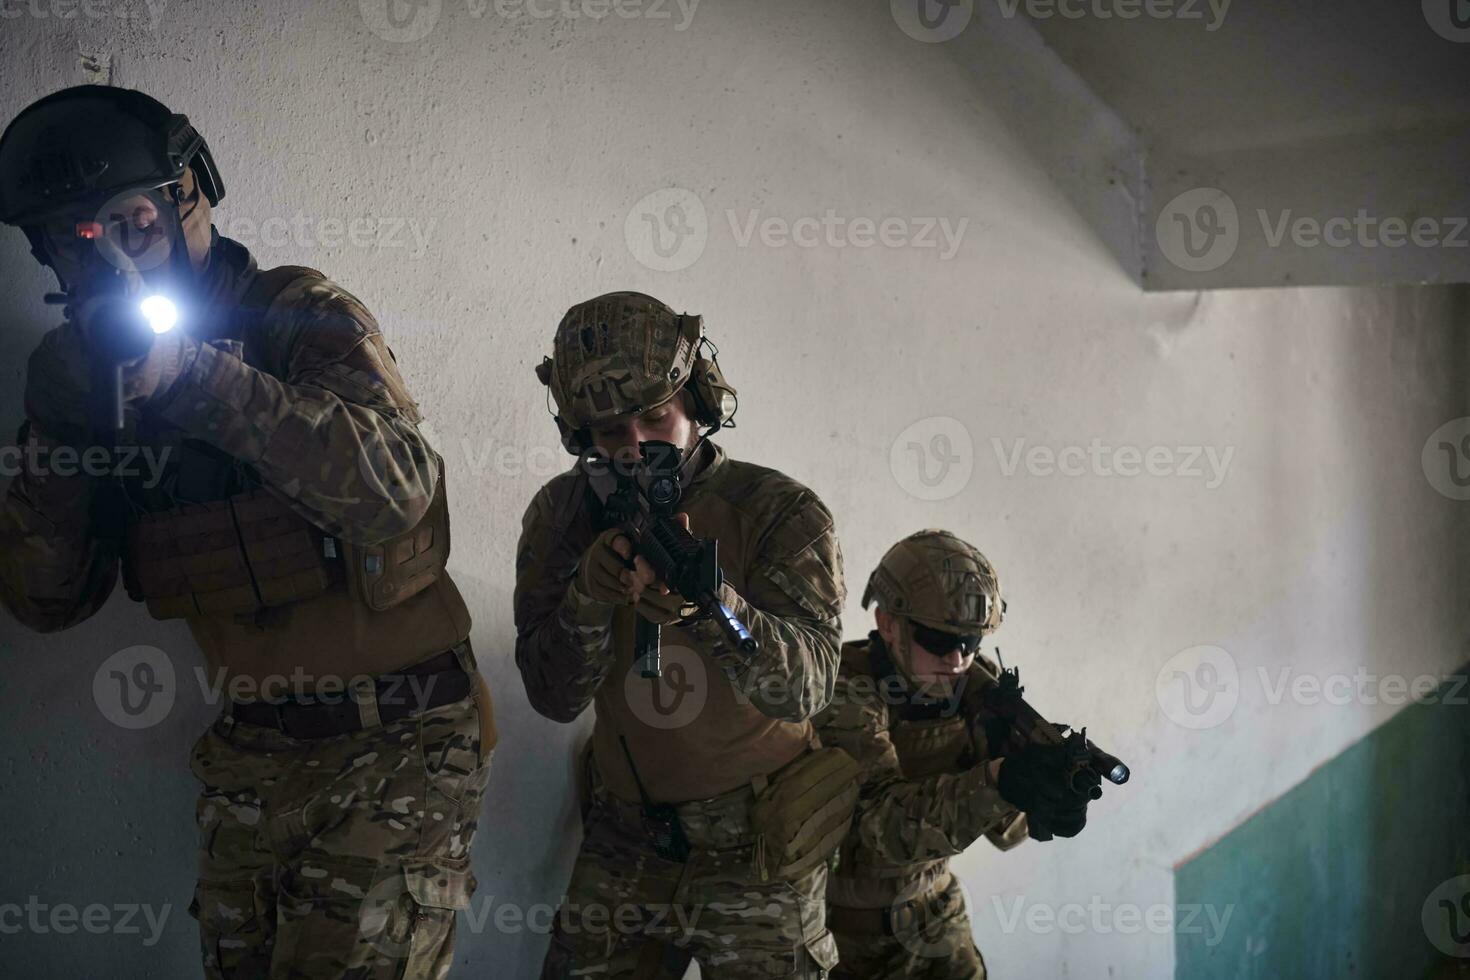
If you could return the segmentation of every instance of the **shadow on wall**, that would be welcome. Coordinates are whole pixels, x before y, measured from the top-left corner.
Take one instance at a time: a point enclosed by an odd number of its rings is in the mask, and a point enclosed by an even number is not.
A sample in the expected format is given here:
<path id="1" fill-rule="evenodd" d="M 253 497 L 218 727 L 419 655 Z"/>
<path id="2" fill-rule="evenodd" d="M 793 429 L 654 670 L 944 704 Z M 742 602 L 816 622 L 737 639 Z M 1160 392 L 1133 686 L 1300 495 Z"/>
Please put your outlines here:
<path id="1" fill-rule="evenodd" d="M 1215 978 L 1434 978 L 1470 975 L 1470 669 L 1468 665 L 1420 702 L 1405 709 L 1199 855 L 1176 868 L 1176 899 L 1179 911 L 1175 975 L 1183 980 Z"/>

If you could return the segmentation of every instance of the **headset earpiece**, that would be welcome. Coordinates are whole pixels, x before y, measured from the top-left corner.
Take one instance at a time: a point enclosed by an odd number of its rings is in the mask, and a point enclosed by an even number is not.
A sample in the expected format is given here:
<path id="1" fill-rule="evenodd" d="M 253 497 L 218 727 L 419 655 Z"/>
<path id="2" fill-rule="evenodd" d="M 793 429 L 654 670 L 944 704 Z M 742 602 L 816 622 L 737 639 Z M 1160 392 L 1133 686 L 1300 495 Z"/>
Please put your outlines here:
<path id="1" fill-rule="evenodd" d="M 554 376 L 554 363 L 551 357 L 543 357 L 542 361 L 533 368 L 538 379 L 547 389 L 548 407 L 557 426 L 562 445 L 570 453 L 579 457 L 590 451 L 592 446 L 585 430 L 572 428 L 550 404 L 552 397 L 551 388 Z"/>
<path id="2" fill-rule="evenodd" d="M 560 435 L 562 444 L 569 453 L 580 458 L 591 451 L 593 447 L 589 440 L 585 429 L 574 429 L 558 416 L 554 417 Z"/>
<path id="3" fill-rule="evenodd" d="M 738 405 L 736 392 L 725 379 L 717 361 L 717 352 L 712 351 L 708 357 L 702 355 L 695 360 L 688 386 L 696 408 L 696 421 L 715 430 L 730 425 Z"/>

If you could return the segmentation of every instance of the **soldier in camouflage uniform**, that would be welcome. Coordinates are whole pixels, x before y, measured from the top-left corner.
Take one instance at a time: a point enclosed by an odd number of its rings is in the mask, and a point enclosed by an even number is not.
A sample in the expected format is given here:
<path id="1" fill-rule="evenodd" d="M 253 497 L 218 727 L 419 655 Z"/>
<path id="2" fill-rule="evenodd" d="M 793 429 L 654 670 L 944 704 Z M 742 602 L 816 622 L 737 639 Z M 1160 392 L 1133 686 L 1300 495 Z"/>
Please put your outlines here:
<path id="1" fill-rule="evenodd" d="M 23 624 L 40 631 L 64 630 L 97 612 L 120 577 L 157 619 L 184 618 L 222 689 L 260 696 L 227 703 L 193 749 L 202 850 L 192 913 L 199 921 L 205 972 L 210 978 L 440 978 L 450 967 L 455 914 L 473 891 L 469 854 L 495 737 L 489 698 L 468 647 L 468 611 L 443 566 L 450 546 L 441 462 L 418 431 L 419 415 L 374 319 L 356 299 L 312 269 L 259 270 L 246 249 L 213 231 L 210 212 L 224 191 L 207 146 L 186 120 L 140 92 L 83 85 L 40 100 L 17 117 L 0 140 L 0 220 L 23 227 L 35 254 L 61 281 L 67 320 L 45 336 L 28 364 L 22 444 L 35 461 L 9 485 L 0 510 L 0 600 Z M 95 450 L 119 462 L 141 448 L 166 462 L 155 481 L 120 463 L 102 474 L 63 469 L 61 457 Z M 171 297 L 184 315 L 178 328 L 150 338 L 137 315 L 140 294 Z"/>
<path id="2" fill-rule="evenodd" d="M 986 977 L 984 961 L 974 943 L 960 883 L 948 869 L 948 860 L 982 836 L 1004 851 L 1028 838 L 1028 817 L 1043 820 L 1057 836 L 1072 836 L 1083 828 L 1087 800 L 1073 795 L 1045 751 L 1029 746 L 1012 750 L 1005 729 L 981 707 L 978 694 L 998 677 L 998 667 L 978 651 L 980 640 L 999 626 L 1005 609 L 994 568 L 979 551 L 946 531 L 928 530 L 911 535 L 890 548 L 869 581 L 862 605 L 877 600 L 876 628 L 866 640 L 844 644 L 834 699 L 816 720 L 823 743 L 844 748 L 865 770 L 859 811 L 828 884 L 828 921 L 839 948 L 840 964 L 833 977 L 848 980 L 968 980 Z"/>
<path id="3" fill-rule="evenodd" d="M 836 950 L 823 922 L 826 864 L 793 880 L 779 880 L 764 867 L 750 819 L 756 789 L 776 779 L 814 746 L 811 718 L 827 702 L 835 679 L 843 588 L 840 553 L 829 512 L 811 491 L 780 472 L 730 458 L 705 435 L 730 421 L 735 398 L 707 350 L 700 317 L 677 314 L 653 297 L 624 291 L 573 306 L 557 329 L 553 354 L 537 372 L 554 397 L 564 443 L 580 462 L 542 488 L 527 510 L 517 556 L 516 657 L 530 701 L 546 718 L 569 723 L 593 704 L 591 803 L 584 836 L 542 973 L 543 978 L 680 976 L 692 957 L 709 980 L 763 976 L 819 977 L 834 964 Z M 732 648 L 714 622 L 691 616 L 682 596 L 668 591 L 625 535 L 604 520 L 595 460 L 617 457 L 652 439 L 684 449 L 682 508 L 695 535 L 717 538 L 725 580 L 719 596 L 760 642 L 753 657 Z M 633 661 L 634 613 L 663 625 L 663 675 L 645 679 Z M 669 843 L 670 832 L 688 842 L 687 854 Z"/>

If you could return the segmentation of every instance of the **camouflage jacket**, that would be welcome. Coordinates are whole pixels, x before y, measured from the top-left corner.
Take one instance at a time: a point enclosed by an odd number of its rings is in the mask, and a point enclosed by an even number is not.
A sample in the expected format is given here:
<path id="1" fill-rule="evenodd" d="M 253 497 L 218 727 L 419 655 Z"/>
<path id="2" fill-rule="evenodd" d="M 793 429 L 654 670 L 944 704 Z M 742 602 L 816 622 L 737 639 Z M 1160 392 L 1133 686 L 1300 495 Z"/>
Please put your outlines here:
<path id="1" fill-rule="evenodd" d="M 165 396 L 149 406 L 120 442 L 171 452 L 187 441 L 204 445 L 250 469 L 257 480 L 303 517 L 332 535 L 365 543 L 383 540 L 413 528 L 428 506 L 440 475 L 439 461 L 418 431 L 419 417 L 376 322 L 359 301 L 327 279 L 296 278 L 272 303 L 268 330 L 260 326 L 261 317 L 242 316 L 241 304 L 258 274 L 254 260 L 240 244 L 217 237 L 202 281 L 199 322 L 206 330 L 194 363 Z M 119 528 L 98 527 L 106 493 L 121 493 L 123 513 L 167 509 L 174 473 L 167 471 L 157 485 L 140 488 L 138 480 L 98 480 L 71 467 L 29 466 L 9 484 L 0 512 L 0 601 L 23 623 L 41 632 L 67 628 L 91 616 L 109 596 L 118 578 Z M 73 452 L 85 446 L 86 433 L 44 432 L 29 422 L 20 435 L 22 448 L 44 461 L 58 448 Z M 365 458 L 392 459 L 393 492 L 384 494 L 382 469 L 363 464 Z M 69 323 L 48 332 L 41 345 L 69 344 Z"/>
<path id="2" fill-rule="evenodd" d="M 975 694 L 999 674 L 992 663 L 979 655 L 951 700 L 925 704 L 913 695 L 903 676 L 893 671 L 881 638 L 874 632 L 868 639 L 844 644 L 833 700 L 815 721 L 822 744 L 845 749 L 863 768 L 861 795 L 852 830 L 841 848 L 837 868 L 829 880 L 828 898 L 833 904 L 856 907 L 882 907 L 899 896 L 915 894 L 947 869 L 947 861 L 984 835 L 1003 850 L 1025 839 L 1025 817 L 999 796 L 990 772 L 993 759 Z"/>
<path id="3" fill-rule="evenodd" d="M 610 791 L 633 800 L 638 793 L 619 740 L 625 738 L 643 783 L 653 800 L 675 802 L 705 798 L 775 770 L 813 741 L 809 719 L 829 701 L 837 671 L 840 611 L 845 598 L 840 551 L 829 511 L 811 491 L 777 471 L 729 459 L 711 442 L 681 505 L 696 535 L 716 537 L 726 581 L 721 596 L 759 642 L 759 651 L 750 658 L 728 647 L 716 624 L 707 621 L 663 629 L 664 649 L 690 651 L 678 670 L 702 705 L 686 723 L 665 723 L 637 702 L 642 687 L 632 679 L 632 609 L 594 602 L 571 586 L 583 554 L 600 529 L 586 475 L 576 468 L 553 479 L 539 492 L 526 512 L 517 556 L 516 659 L 532 706 L 548 718 L 569 723 L 595 701 L 594 757 Z M 676 688 L 652 696 L 683 697 Z"/>

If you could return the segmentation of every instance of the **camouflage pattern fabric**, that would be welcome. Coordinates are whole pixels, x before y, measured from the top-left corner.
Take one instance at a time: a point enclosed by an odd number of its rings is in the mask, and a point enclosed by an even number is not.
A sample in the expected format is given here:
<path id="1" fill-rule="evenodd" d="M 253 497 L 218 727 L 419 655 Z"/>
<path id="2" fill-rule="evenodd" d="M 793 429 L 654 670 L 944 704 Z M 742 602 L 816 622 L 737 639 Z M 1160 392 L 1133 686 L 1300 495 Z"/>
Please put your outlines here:
<path id="1" fill-rule="evenodd" d="M 418 430 L 419 416 L 375 321 L 358 300 L 327 279 L 299 278 L 274 299 L 268 317 L 242 329 L 237 308 L 258 273 L 244 246 L 222 238 L 215 246 L 202 288 L 206 298 L 193 365 L 120 441 L 149 448 L 156 459 L 185 440 L 197 440 L 248 466 L 301 516 L 332 535 L 356 542 L 377 542 L 412 529 L 428 508 L 440 475 L 438 460 Z M 113 536 L 94 526 L 93 515 L 102 484 L 88 474 L 56 475 L 57 467 L 27 468 L 10 483 L 0 508 L 0 601 L 23 623 L 42 632 L 63 629 L 89 617 L 104 603 L 117 581 L 118 549 Z M 42 378 L 68 360 L 85 359 L 84 344 L 75 326 L 67 323 L 45 335 L 27 370 Z M 43 452 L 84 450 L 93 440 L 84 430 L 48 432 L 33 420 L 21 438 Z M 152 513 L 172 507 L 167 480 L 132 497 L 134 505 Z"/>
<path id="2" fill-rule="evenodd" d="M 114 540 L 98 538 L 91 530 L 91 517 L 99 489 L 95 480 L 48 464 L 25 468 L 11 481 L 0 510 L 0 601 L 21 624 L 46 633 L 68 628 L 94 615 L 114 588 L 119 577 L 118 550 Z M 34 426 L 23 427 L 19 445 L 39 460 L 46 460 L 63 445 Z"/>
<path id="3" fill-rule="evenodd" d="M 794 881 L 761 881 L 752 868 L 753 839 L 747 813 L 754 794 L 746 788 L 714 799 L 683 804 L 676 809 L 694 852 L 685 864 L 660 859 L 638 825 L 637 806 L 616 801 L 597 791 L 571 881 L 555 923 L 552 941 L 541 974 L 542 980 L 567 980 L 581 977 L 680 980 L 689 961 L 697 961 L 704 980 L 781 976 L 810 980 L 825 977 L 836 961 L 836 948 L 824 921 L 825 865 Z"/>
<path id="4" fill-rule="evenodd" d="M 845 644 L 833 701 L 815 720 L 823 744 L 845 749 L 863 768 L 863 789 L 853 830 L 845 844 L 840 866 L 843 877 L 878 870 L 893 872 L 923 863 L 941 861 L 961 852 L 981 836 L 1001 829 L 1020 814 L 1001 798 L 989 775 L 990 754 L 982 726 L 972 723 L 973 699 L 961 695 L 947 711 L 941 706 L 937 718 L 904 720 L 907 690 L 898 684 L 880 685 L 868 668 L 872 646 L 883 644 L 875 632 L 868 640 Z M 985 661 L 978 657 L 969 674 L 966 693 L 987 681 Z M 939 736 L 919 740 L 905 737 L 915 729 Z M 905 758 L 900 755 L 901 744 L 923 749 Z"/>
<path id="5" fill-rule="evenodd" d="M 840 931 L 840 918 L 834 914 L 834 929 L 849 977 L 980 976 L 984 973 L 945 973 L 942 966 L 925 960 L 967 957 L 972 945 L 959 886 L 947 872 L 948 860 L 983 836 L 1003 851 L 1025 840 L 1025 817 L 999 795 L 989 769 L 995 755 L 988 743 L 976 693 L 994 678 L 996 667 L 978 656 L 951 703 L 918 706 L 901 674 L 886 683 L 872 668 L 886 656 L 881 637 L 874 632 L 867 640 L 844 644 L 834 699 L 815 721 L 823 744 L 844 748 L 863 768 L 863 785 L 855 821 L 827 890 L 831 905 L 874 911 L 907 909 L 917 900 L 921 912 L 908 932 L 847 934 Z M 923 942 L 924 930 L 954 933 L 955 941 Z M 954 891 L 954 901 L 929 899 L 937 891 L 942 896 Z M 889 972 L 886 963 L 912 972 Z"/>
<path id="6" fill-rule="evenodd" d="M 728 648 L 713 622 L 664 630 L 666 645 L 687 647 L 706 680 L 702 708 L 675 725 L 657 725 L 628 701 L 633 631 L 619 629 L 618 607 L 593 601 L 570 588 L 580 557 L 597 532 L 584 473 L 576 470 L 554 479 L 537 495 L 526 514 L 517 560 L 516 660 L 532 704 L 544 716 L 567 723 L 596 704 L 592 742 L 599 787 L 542 975 L 555 980 L 571 977 L 679 977 L 692 957 L 709 980 L 761 976 L 820 977 L 835 961 L 835 948 L 824 924 L 825 865 L 794 881 L 760 880 L 748 813 L 752 775 L 772 773 L 811 746 L 810 719 L 828 700 L 835 677 L 843 590 L 840 552 L 830 515 L 813 492 L 773 470 L 729 459 L 711 443 L 683 503 L 696 533 L 716 536 L 727 579 L 722 596 L 761 643 L 753 658 Z M 644 828 L 627 757 L 638 759 L 639 778 L 651 800 L 673 804 L 694 851 L 687 863 L 661 859 Z"/>
<path id="7" fill-rule="evenodd" d="M 951 876 L 946 887 L 932 891 L 911 906 L 913 913 L 894 922 L 893 934 L 856 934 L 834 931 L 839 953 L 839 964 L 830 976 L 833 980 L 985 980 L 987 974 L 983 958 L 974 942 L 969 918 L 958 881 Z"/>
<path id="8" fill-rule="evenodd" d="M 989 634 L 1000 627 L 1005 610 L 996 569 L 980 551 L 948 531 L 929 529 L 913 533 L 889 548 L 870 577 L 862 599 L 864 609 L 874 600 L 887 612 L 941 630 L 963 633 Z"/>
<path id="9" fill-rule="evenodd" d="M 259 331 L 242 337 L 240 349 L 256 367 L 230 349 L 204 344 L 191 371 L 171 392 L 158 414 L 177 428 L 252 466 L 301 516 L 333 536 L 371 544 L 411 530 L 427 510 L 440 476 L 438 459 L 417 428 L 421 418 L 374 318 L 356 298 L 328 279 L 303 276 L 276 297 Z"/>
<path id="10" fill-rule="evenodd" d="M 370 980 L 444 978 L 451 964 L 456 911 L 466 908 L 475 887 L 469 856 L 491 761 L 482 743 L 476 695 L 394 723 L 334 737 L 305 741 L 223 717 L 204 733 L 193 749 L 192 769 L 203 785 L 196 809 L 202 844 L 199 882 L 190 911 L 199 921 L 206 978 L 210 980 Z"/>
<path id="11" fill-rule="evenodd" d="M 723 634 L 711 620 L 692 623 L 688 631 L 723 663 L 753 677 L 770 670 L 784 677 L 794 696 L 762 704 L 759 686 L 752 684 L 746 695 L 775 718 L 807 719 L 828 701 L 836 671 L 840 611 L 845 598 L 840 548 L 828 509 L 811 491 L 776 471 L 729 458 L 720 446 L 706 442 L 707 459 L 694 477 L 681 508 L 696 513 L 704 496 L 738 510 L 740 539 L 721 540 L 722 564 L 728 580 L 750 580 L 745 597 L 726 584 L 720 598 L 740 617 L 761 645 L 755 663 L 725 646 Z M 553 720 L 572 721 L 587 707 L 611 668 L 614 606 L 593 601 L 570 586 L 582 554 L 598 532 L 587 501 L 587 477 L 576 469 L 553 478 L 535 497 L 525 513 L 517 554 L 515 604 L 517 629 L 516 660 L 534 707 Z M 763 543 L 765 552 L 741 548 L 748 541 Z M 744 559 L 743 566 L 731 563 L 731 556 Z M 701 523 L 695 533 L 711 533 Z"/>
<path id="12" fill-rule="evenodd" d="M 659 405 L 688 383 L 697 352 L 699 317 L 682 318 L 661 301 L 642 293 L 616 291 L 579 304 L 567 311 L 556 332 L 552 360 L 545 380 L 558 407 L 559 416 L 568 429 L 575 430 Z"/>
<path id="13" fill-rule="evenodd" d="M 439 461 L 418 431 L 419 415 L 374 319 L 356 298 L 319 275 L 291 276 L 265 309 L 247 308 L 260 273 L 247 249 L 217 237 L 204 272 L 189 341 L 198 355 L 172 388 L 132 416 L 117 444 L 141 449 L 139 473 L 116 480 L 58 473 L 61 465 L 28 467 L 10 483 L 0 507 L 0 601 L 24 624 L 41 631 L 62 630 L 95 614 L 115 587 L 124 528 L 136 513 L 157 513 L 235 494 L 187 495 L 180 488 L 249 475 L 310 523 L 349 542 L 382 541 L 413 528 L 426 512 L 440 478 Z M 454 911 L 472 891 L 467 859 L 491 748 L 481 742 L 477 697 L 412 720 L 310 743 L 223 720 L 197 744 L 193 767 L 205 786 L 198 808 L 203 854 L 196 901 L 208 977 L 223 978 L 442 976 L 448 965 Z M 342 677 L 386 671 L 454 647 L 468 634 L 468 614 L 445 576 L 443 590 L 357 621 L 335 610 L 353 606 L 343 583 L 316 600 L 294 604 L 270 622 L 243 624 L 202 615 L 188 621 L 208 661 L 273 672 Z M 49 332 L 30 360 L 28 391 L 42 391 L 50 378 L 74 376 L 88 355 L 73 323 Z M 42 453 L 84 449 L 94 436 L 28 399 L 24 443 Z M 208 480 L 184 479 L 184 459 L 209 462 Z M 379 926 L 370 942 L 357 925 L 365 901 Z M 141 480 L 143 458 L 168 462 L 155 480 Z"/>
<path id="14" fill-rule="evenodd" d="M 641 778 L 654 801 L 680 802 L 715 795 L 790 761 L 810 743 L 810 718 L 827 702 L 835 681 L 841 607 L 845 597 L 840 551 L 830 513 L 812 491 L 775 470 L 728 458 L 718 446 L 706 442 L 707 456 L 681 503 L 696 534 L 717 537 L 726 578 L 720 597 L 746 625 L 761 646 L 753 657 L 728 647 L 715 622 L 706 620 L 664 630 L 665 646 L 689 648 L 697 657 L 706 700 L 697 715 L 674 727 L 654 727 L 628 707 L 625 680 L 632 663 L 632 631 L 619 631 L 619 606 L 593 601 L 571 586 L 581 556 L 598 532 L 588 499 L 586 474 L 576 469 L 552 479 L 527 509 L 518 550 L 515 599 L 516 659 L 532 707 L 551 720 L 570 722 L 596 701 L 595 753 L 610 786 L 624 799 L 637 799 L 611 728 L 628 738 L 635 758 L 668 759 L 668 765 L 642 765 Z"/>

